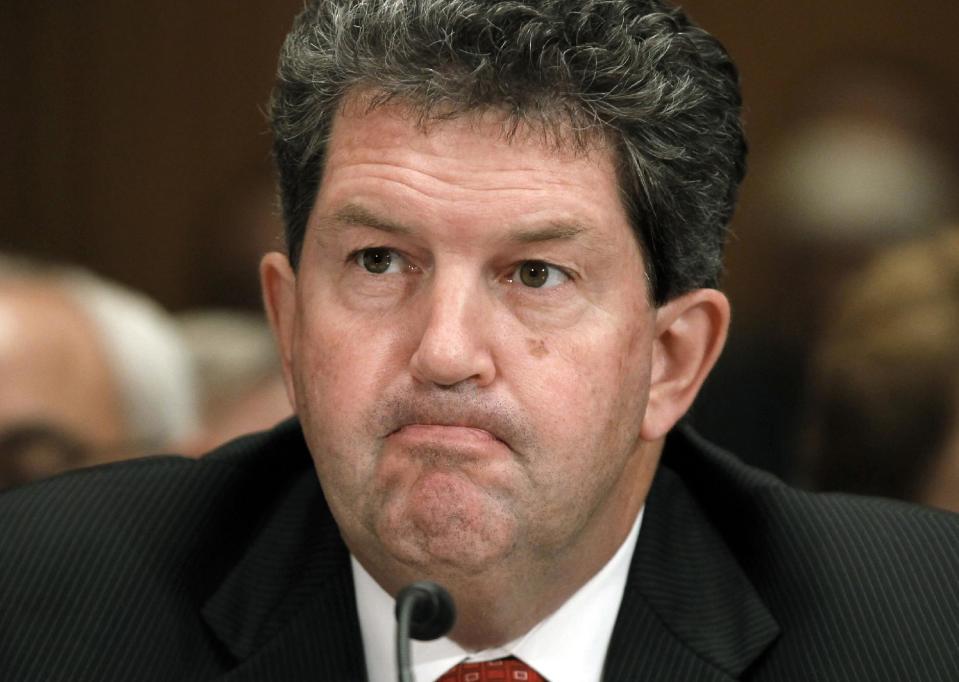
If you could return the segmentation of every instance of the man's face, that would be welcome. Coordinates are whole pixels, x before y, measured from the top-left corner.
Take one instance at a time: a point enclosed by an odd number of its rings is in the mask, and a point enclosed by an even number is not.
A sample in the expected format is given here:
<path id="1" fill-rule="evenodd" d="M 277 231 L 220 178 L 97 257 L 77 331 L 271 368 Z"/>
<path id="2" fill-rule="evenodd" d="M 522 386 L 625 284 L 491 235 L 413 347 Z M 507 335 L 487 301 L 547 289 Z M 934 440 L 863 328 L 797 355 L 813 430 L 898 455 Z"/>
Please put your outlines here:
<path id="1" fill-rule="evenodd" d="M 497 565 L 541 565 L 589 551 L 612 552 L 633 523 L 655 466 L 639 435 L 649 392 L 656 311 L 649 303 L 641 254 L 619 199 L 612 153 L 603 146 L 577 155 L 549 148 L 535 132 L 522 128 L 507 142 L 498 116 L 458 118 L 418 129 L 407 110 L 397 104 L 369 112 L 353 106 L 335 120 L 322 183 L 309 221 L 298 270 L 278 308 L 287 308 L 288 330 L 280 333 L 293 398 L 327 499 L 351 550 L 368 567 L 401 567 L 412 575 L 474 575 Z"/>

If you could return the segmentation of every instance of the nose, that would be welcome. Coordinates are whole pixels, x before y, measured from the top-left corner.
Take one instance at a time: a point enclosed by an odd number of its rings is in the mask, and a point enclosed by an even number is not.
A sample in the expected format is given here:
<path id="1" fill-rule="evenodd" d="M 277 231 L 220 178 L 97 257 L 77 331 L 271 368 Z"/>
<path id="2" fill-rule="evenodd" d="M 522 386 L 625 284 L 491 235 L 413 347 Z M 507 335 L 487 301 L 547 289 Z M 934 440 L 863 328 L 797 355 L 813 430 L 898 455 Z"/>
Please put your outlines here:
<path id="1" fill-rule="evenodd" d="M 437 279 L 429 290 L 423 292 L 424 322 L 418 344 L 410 360 L 410 369 L 415 380 L 441 387 L 452 387 L 465 382 L 472 382 L 478 386 L 489 385 L 496 375 L 494 360 L 488 341 L 491 337 L 489 300 L 478 287 L 463 286 L 461 282 Z"/>

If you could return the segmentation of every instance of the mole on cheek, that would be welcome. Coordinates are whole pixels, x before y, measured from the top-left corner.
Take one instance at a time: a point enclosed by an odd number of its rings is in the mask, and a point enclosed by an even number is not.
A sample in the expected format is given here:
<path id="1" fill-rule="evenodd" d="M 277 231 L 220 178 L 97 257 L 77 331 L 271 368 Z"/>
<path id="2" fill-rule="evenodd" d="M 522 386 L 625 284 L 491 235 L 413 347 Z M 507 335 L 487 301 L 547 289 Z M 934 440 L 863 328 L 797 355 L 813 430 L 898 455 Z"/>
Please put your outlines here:
<path id="1" fill-rule="evenodd" d="M 530 354 L 535 357 L 543 357 L 549 354 L 549 352 L 544 341 L 535 339 L 527 339 Z"/>

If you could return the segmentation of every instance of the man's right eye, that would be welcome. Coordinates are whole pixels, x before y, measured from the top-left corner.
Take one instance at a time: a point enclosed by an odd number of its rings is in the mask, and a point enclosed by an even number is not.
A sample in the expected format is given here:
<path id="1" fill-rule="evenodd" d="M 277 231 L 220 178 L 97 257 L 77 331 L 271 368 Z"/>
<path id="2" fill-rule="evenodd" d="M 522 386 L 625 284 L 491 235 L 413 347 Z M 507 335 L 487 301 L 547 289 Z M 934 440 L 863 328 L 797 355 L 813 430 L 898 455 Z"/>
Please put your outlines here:
<path id="1" fill-rule="evenodd" d="M 403 256 L 390 249 L 382 247 L 363 249 L 356 254 L 356 263 L 372 274 L 384 274 L 392 272 L 399 272 L 404 262 Z"/>

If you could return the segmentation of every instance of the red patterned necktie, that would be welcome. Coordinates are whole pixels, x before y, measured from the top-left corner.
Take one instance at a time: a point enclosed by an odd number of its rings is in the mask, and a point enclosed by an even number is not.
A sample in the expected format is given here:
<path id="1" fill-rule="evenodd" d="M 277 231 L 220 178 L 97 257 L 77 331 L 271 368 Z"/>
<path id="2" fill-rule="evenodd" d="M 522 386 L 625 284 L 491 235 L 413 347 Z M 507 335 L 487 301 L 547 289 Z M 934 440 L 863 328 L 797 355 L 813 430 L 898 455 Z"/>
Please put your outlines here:
<path id="1" fill-rule="evenodd" d="M 442 675 L 436 682 L 514 682 L 518 681 L 527 682 L 547 682 L 540 674 L 515 657 L 509 657 L 485 662 L 465 662 L 457 665 Z"/>

